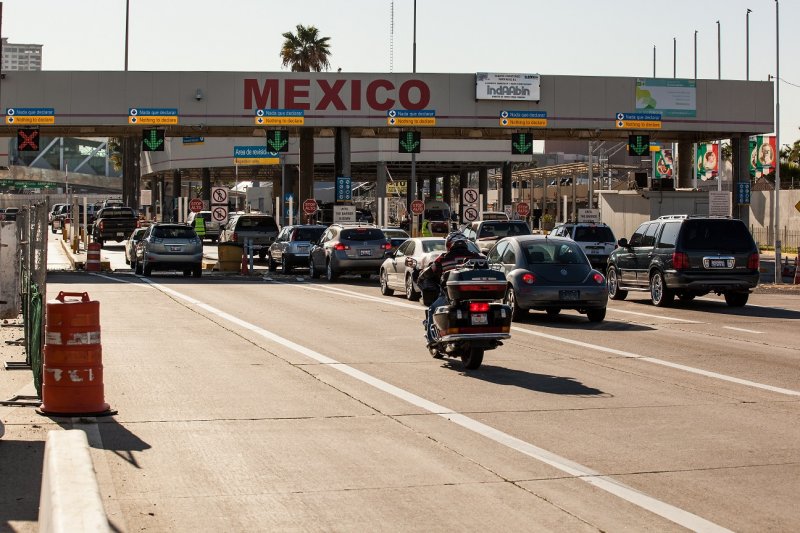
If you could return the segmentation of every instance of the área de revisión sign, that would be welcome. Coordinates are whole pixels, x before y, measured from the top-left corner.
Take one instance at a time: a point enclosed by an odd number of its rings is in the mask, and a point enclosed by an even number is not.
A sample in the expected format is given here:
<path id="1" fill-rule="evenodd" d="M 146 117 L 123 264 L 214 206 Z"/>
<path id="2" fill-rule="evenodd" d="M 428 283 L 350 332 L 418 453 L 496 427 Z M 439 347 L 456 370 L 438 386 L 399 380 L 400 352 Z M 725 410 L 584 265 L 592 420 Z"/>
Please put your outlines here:
<path id="1" fill-rule="evenodd" d="M 268 151 L 265 146 L 235 146 L 233 155 L 234 159 L 234 164 L 239 165 L 275 165 L 280 164 L 280 158 L 278 153 Z"/>

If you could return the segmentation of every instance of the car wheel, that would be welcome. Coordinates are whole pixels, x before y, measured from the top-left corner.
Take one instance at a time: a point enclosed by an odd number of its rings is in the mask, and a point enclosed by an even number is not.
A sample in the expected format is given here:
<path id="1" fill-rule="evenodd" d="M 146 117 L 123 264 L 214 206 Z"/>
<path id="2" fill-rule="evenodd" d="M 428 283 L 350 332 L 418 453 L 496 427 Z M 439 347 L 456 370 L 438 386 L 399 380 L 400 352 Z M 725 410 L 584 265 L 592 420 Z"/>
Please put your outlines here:
<path id="1" fill-rule="evenodd" d="M 745 306 L 747 302 L 749 297 L 749 293 L 730 292 L 724 294 L 725 300 L 728 305 L 732 307 L 741 307 Z"/>
<path id="2" fill-rule="evenodd" d="M 273 260 L 271 254 L 268 254 L 266 260 L 267 258 L 267 263 L 268 269 L 271 273 L 272 272 L 276 271 L 276 264 Z"/>
<path id="3" fill-rule="evenodd" d="M 258 256 L 260 260 L 264 260 L 266 256 L 266 251 L 262 249 L 258 251 Z"/>
<path id="4" fill-rule="evenodd" d="M 590 322 L 602 322 L 606 315 L 606 308 L 601 308 L 597 309 L 587 309 L 587 317 Z"/>
<path id="5" fill-rule="evenodd" d="M 333 282 L 334 281 L 338 278 L 339 274 L 334 269 L 331 261 L 329 259 L 326 264 L 326 278 L 329 282 Z"/>
<path id="6" fill-rule="evenodd" d="M 200 278 L 202 275 L 202 265 L 196 265 L 191 272 L 194 278 Z"/>
<path id="7" fill-rule="evenodd" d="M 607 270 L 607 283 L 609 298 L 613 300 L 624 300 L 629 292 L 621 289 L 619 284 L 620 282 L 616 268 L 612 266 Z"/>
<path id="8" fill-rule="evenodd" d="M 416 291 L 413 286 L 413 282 L 410 275 L 407 275 L 405 281 L 405 288 L 406 298 L 410 301 L 418 301 L 421 297 L 421 293 Z"/>
<path id="9" fill-rule="evenodd" d="M 379 275 L 380 281 L 381 294 L 387 296 L 392 296 L 395 291 L 388 286 L 388 276 L 385 270 L 381 269 L 380 276 Z"/>
<path id="10" fill-rule="evenodd" d="M 134 270 L 135 274 L 142 275 L 142 268 L 141 263 L 139 263 L 138 261 L 134 263 Z"/>
<path id="11" fill-rule="evenodd" d="M 292 269 L 290 268 L 292 267 L 287 264 L 285 257 L 282 257 L 281 266 L 281 272 L 284 274 L 290 274 Z"/>
<path id="12" fill-rule="evenodd" d="M 552 316 L 556 316 L 560 314 L 561 310 L 561 308 L 547 308 L 546 311 L 547 315 Z"/>
<path id="13" fill-rule="evenodd" d="M 484 349 L 480 348 L 471 348 L 464 350 L 461 354 L 461 359 L 465 369 L 470 370 L 478 369 L 482 362 L 484 354 Z"/>
<path id="14" fill-rule="evenodd" d="M 309 274 L 310 278 L 315 279 L 316 279 L 320 278 L 321 274 L 315 267 L 313 260 L 310 257 L 309 262 Z"/>
<path id="15" fill-rule="evenodd" d="M 658 307 L 666 307 L 670 305 L 674 298 L 674 293 L 667 288 L 662 273 L 657 271 L 650 277 L 650 292 L 652 304 Z"/>
<path id="16" fill-rule="evenodd" d="M 512 321 L 520 321 L 523 316 L 527 315 L 528 310 L 520 307 L 518 303 L 516 298 L 516 294 L 512 286 L 509 285 L 507 289 L 506 294 L 504 298 L 504 303 L 511 307 L 511 317 Z"/>
<path id="17" fill-rule="evenodd" d="M 152 267 L 146 260 L 143 264 L 142 269 L 143 274 L 146 278 L 147 277 L 151 276 L 152 272 Z"/>

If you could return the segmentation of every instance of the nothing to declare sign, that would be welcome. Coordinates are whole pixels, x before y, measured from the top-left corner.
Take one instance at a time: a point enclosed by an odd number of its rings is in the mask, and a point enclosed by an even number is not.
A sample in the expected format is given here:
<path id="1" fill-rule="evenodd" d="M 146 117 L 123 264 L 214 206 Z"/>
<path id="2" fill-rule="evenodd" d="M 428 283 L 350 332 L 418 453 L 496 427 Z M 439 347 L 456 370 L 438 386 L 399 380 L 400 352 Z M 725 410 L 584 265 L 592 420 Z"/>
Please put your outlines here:
<path id="1" fill-rule="evenodd" d="M 540 74 L 490 73 L 478 73 L 476 75 L 476 100 L 499 100 L 540 101 Z"/>

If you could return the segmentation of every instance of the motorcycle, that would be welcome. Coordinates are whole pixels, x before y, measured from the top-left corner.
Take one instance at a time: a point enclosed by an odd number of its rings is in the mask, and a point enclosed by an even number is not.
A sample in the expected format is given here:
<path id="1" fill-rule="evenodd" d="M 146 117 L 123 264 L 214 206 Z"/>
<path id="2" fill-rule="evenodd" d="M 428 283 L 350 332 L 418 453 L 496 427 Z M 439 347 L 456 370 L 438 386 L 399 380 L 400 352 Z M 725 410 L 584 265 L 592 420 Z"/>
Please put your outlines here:
<path id="1" fill-rule="evenodd" d="M 502 340 L 510 339 L 511 307 L 497 301 L 504 297 L 506 289 L 506 279 L 502 273 L 490 268 L 486 259 L 469 259 L 457 268 L 444 274 L 440 286 L 421 284 L 424 300 L 431 302 L 443 291 L 447 296 L 448 304 L 435 307 L 432 321 L 425 320 L 426 337 L 429 341 L 429 351 L 434 358 L 439 359 L 446 357 L 460 358 L 465 368 L 471 370 L 479 368 L 483 360 L 485 350 L 494 349 L 502 345 Z"/>

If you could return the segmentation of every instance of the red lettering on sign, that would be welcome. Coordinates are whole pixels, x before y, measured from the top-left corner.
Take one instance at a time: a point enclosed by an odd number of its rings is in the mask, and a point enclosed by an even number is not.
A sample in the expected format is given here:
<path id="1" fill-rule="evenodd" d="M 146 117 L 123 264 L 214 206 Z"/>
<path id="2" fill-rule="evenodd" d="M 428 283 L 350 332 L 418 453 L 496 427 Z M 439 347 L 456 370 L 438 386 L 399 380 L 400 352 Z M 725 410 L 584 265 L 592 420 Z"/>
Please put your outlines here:
<path id="1" fill-rule="evenodd" d="M 285 79 L 285 88 L 284 104 L 286 109 L 296 109 L 309 110 L 311 105 L 307 102 L 301 102 L 296 99 L 301 98 L 308 98 L 309 93 L 308 88 L 310 85 L 310 80 L 294 79 Z"/>
<path id="2" fill-rule="evenodd" d="M 244 79 L 244 105 L 245 109 L 260 109 L 271 108 L 269 109 L 279 108 L 279 101 L 278 103 L 279 91 L 278 80 L 264 80 L 263 91 L 259 86 L 258 80 L 254 79 Z"/>
<path id="3" fill-rule="evenodd" d="M 329 104 L 332 104 L 337 110 L 342 111 L 346 110 L 346 106 L 339 96 L 339 93 L 344 86 L 346 82 L 345 80 L 336 80 L 332 86 L 325 79 L 319 79 L 318 83 L 324 94 L 320 101 L 316 107 L 317 110 L 322 110 L 327 108 Z"/>
<path id="4" fill-rule="evenodd" d="M 351 110 L 356 111 L 361 110 L 361 80 L 351 80 Z"/>
<path id="5" fill-rule="evenodd" d="M 428 86 L 420 80 L 408 80 L 401 85 L 399 92 L 399 98 L 401 106 L 407 110 L 421 110 L 426 108 L 430 101 L 430 91 Z M 416 102 L 412 102 L 410 98 L 411 89 L 417 89 L 419 97 Z"/>
<path id="6" fill-rule="evenodd" d="M 366 95 L 367 102 L 370 108 L 380 111 L 387 111 L 393 108 L 395 103 L 394 99 L 388 97 L 382 102 L 378 102 L 378 91 L 381 87 L 389 91 L 394 90 L 394 85 L 388 80 L 374 80 L 367 86 Z"/>

